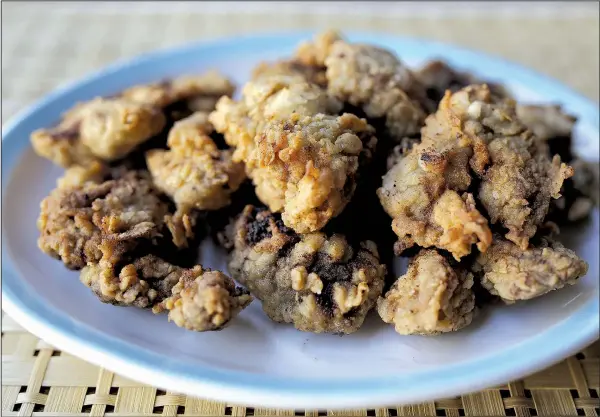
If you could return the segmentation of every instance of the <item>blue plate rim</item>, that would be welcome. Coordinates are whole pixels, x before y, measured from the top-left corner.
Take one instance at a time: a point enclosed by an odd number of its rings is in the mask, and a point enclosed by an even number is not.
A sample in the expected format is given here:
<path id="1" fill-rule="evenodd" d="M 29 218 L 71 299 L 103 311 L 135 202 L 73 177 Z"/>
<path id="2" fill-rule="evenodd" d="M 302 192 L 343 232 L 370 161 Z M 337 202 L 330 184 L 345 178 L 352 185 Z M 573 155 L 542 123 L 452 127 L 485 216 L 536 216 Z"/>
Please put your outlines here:
<path id="1" fill-rule="evenodd" d="M 84 351 L 86 360 L 101 366 L 115 365 L 114 372 L 126 368 L 134 374 L 126 376 L 136 379 L 166 380 L 169 388 L 190 394 L 210 392 L 213 399 L 232 402 L 261 404 L 280 407 L 341 407 L 413 402 L 454 395 L 499 384 L 549 366 L 597 339 L 600 324 L 598 296 L 579 308 L 569 317 L 528 340 L 496 354 L 465 362 L 391 377 L 359 378 L 350 381 L 330 380 L 293 379 L 276 376 L 267 376 L 237 371 L 225 371 L 169 359 L 127 343 L 95 332 L 45 303 L 40 296 L 21 297 L 17 294 L 33 294 L 28 284 L 20 280 L 12 261 L 3 230 L 2 235 L 2 303 L 5 310 L 35 333 L 44 333 L 49 342 L 58 341 L 57 346 L 76 355 Z M 314 32 L 287 32 L 222 38 L 167 48 L 113 64 L 56 90 L 11 119 L 2 129 L 2 198 L 11 172 L 21 152 L 30 142 L 21 138 L 27 122 L 66 94 L 93 84 L 103 77 L 184 54 L 207 52 L 228 54 L 236 50 L 248 50 L 272 43 L 291 44 L 312 37 Z M 348 39 L 406 48 L 426 48 L 441 51 L 462 62 L 475 59 L 479 68 L 500 68 L 516 79 L 570 107 L 598 130 L 598 106 L 550 78 L 500 58 L 454 46 L 433 41 L 373 33 L 348 32 Z M 161 363 L 164 369 L 156 370 L 156 363 Z"/>

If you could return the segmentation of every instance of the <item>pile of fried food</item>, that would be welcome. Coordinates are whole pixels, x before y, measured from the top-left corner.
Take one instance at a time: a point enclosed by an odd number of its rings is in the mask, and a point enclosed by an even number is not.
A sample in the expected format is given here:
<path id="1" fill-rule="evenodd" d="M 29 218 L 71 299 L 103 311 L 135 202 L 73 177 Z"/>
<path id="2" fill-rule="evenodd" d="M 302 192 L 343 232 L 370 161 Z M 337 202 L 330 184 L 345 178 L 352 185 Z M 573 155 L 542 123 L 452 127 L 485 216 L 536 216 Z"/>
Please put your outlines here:
<path id="1" fill-rule="evenodd" d="M 102 302 L 168 312 L 168 319 L 191 331 L 220 330 L 256 297 L 273 321 L 292 324 L 301 331 L 347 334 L 357 331 L 372 308 L 399 333 L 429 335 L 458 330 L 470 324 L 480 305 L 498 299 L 508 303 L 531 299 L 573 283 L 587 272 L 587 263 L 554 239 L 560 225 L 585 219 L 595 205 L 593 171 L 571 153 L 571 135 L 576 119 L 562 112 L 559 106 L 518 105 L 502 86 L 485 82 L 436 60 L 412 71 L 392 53 L 376 46 L 349 42 L 336 32 L 326 32 L 299 46 L 293 58 L 259 64 L 237 100 L 233 100 L 234 84 L 216 72 L 132 87 L 115 95 L 78 104 L 54 127 L 33 132 L 31 140 L 36 153 L 67 169 L 54 190 L 43 200 L 38 221 L 40 249 L 80 273 L 81 280 Z M 198 245 L 209 237 L 228 253 L 228 273 L 197 265 Z M 391 273 L 395 255 L 412 257 L 406 273 L 398 278 Z"/>

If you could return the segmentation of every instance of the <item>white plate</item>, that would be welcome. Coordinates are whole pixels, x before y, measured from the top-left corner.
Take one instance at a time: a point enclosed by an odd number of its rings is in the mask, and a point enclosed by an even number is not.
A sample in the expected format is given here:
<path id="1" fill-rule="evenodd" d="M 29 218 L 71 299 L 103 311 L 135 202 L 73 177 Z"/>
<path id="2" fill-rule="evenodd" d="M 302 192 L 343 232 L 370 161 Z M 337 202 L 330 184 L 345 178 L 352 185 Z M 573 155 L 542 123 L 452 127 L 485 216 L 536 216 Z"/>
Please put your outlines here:
<path id="1" fill-rule="evenodd" d="M 59 348 L 128 377 L 163 388 L 227 402 L 276 407 L 314 408 L 361 407 L 415 402 L 456 395 L 516 379 L 558 361 L 598 338 L 598 252 L 599 218 L 597 209 L 589 223 L 575 231 L 568 245 L 590 263 L 589 273 L 576 285 L 527 303 L 488 309 L 469 327 L 461 332 L 435 337 L 399 336 L 373 314 L 358 333 L 343 337 L 302 333 L 289 326 L 272 323 L 263 313 L 258 302 L 254 302 L 225 331 L 200 334 L 186 331 L 147 311 L 103 305 L 79 282 L 77 273 L 66 270 L 60 263 L 41 253 L 35 244 L 38 234 L 35 223 L 42 198 L 51 190 L 62 170 L 35 155 L 27 140 L 32 129 L 50 125 L 76 101 L 113 93 L 129 85 L 157 80 L 166 76 L 218 68 L 242 84 L 256 63 L 290 54 L 299 42 L 313 35 L 309 33 L 247 37 L 186 46 L 148 55 L 106 69 L 53 93 L 12 120 L 3 130 L 2 175 L 2 200 L 3 308 L 24 327 Z M 587 158 L 598 158 L 598 107 L 554 81 L 499 59 L 447 45 L 379 35 L 357 34 L 348 38 L 373 43 L 395 50 L 403 60 L 412 65 L 437 56 L 487 79 L 505 82 L 518 97 L 529 101 L 549 101 L 563 104 L 568 111 L 578 116 L 576 148 Z M 204 244 L 201 257 L 206 266 L 224 268 L 224 258 L 213 246 Z"/>

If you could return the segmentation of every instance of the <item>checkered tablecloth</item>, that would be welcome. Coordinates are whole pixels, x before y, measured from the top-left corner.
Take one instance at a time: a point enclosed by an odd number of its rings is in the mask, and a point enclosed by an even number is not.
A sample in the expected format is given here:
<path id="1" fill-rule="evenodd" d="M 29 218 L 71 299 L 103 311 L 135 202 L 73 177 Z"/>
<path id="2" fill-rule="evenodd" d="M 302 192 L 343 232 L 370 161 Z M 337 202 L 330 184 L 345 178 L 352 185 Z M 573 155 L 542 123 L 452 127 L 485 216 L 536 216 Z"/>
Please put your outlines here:
<path id="1" fill-rule="evenodd" d="M 565 6 L 514 6 L 512 12 L 480 11 L 475 6 L 458 3 L 454 6 L 433 4 L 415 10 L 402 3 L 378 3 L 371 8 L 366 3 L 358 3 L 353 7 L 342 7 L 338 4 L 300 3 L 247 5 L 231 2 L 211 3 L 127 3 L 115 2 L 107 4 L 69 2 L 65 3 L 2 2 L 2 121 L 66 81 L 78 78 L 113 61 L 155 49 L 200 39 L 256 32 L 336 27 L 343 30 L 376 31 L 427 38 L 453 43 L 502 56 L 559 79 L 597 102 L 599 95 L 599 22 L 597 5 L 580 5 L 576 8 Z M 518 14 L 519 7 L 528 10 Z"/>

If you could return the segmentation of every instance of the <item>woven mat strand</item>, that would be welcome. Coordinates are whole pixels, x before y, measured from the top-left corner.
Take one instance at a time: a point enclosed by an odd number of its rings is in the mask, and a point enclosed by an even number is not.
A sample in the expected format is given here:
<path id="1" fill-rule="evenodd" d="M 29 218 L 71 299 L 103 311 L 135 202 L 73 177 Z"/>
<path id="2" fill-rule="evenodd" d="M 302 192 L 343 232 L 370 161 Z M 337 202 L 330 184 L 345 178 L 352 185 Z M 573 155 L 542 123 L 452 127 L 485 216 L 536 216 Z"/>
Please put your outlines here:
<path id="1" fill-rule="evenodd" d="M 278 15 L 274 13 L 249 16 L 234 12 L 209 16 L 192 13 L 161 14 L 91 13 L 80 7 L 78 13 L 56 13 L 63 5 L 55 3 L 2 3 L 2 122 L 17 111 L 66 81 L 72 80 L 113 61 L 151 50 L 194 40 L 259 31 L 306 29 L 320 29 L 333 26 L 348 30 L 370 30 L 421 37 L 458 44 L 502 56 L 559 79 L 597 102 L 599 95 L 599 28 L 597 15 L 581 19 L 452 19 L 444 20 L 351 16 Z M 3 318 L 2 329 L 2 416 L 160 416 L 332 415 L 414 416 L 547 415 L 600 415 L 600 345 L 595 345 L 553 367 L 519 381 L 470 395 L 416 405 L 367 410 L 337 411 L 273 410 L 226 405 L 151 388 L 94 366 L 56 349 L 23 330 L 7 316 Z"/>
<path id="2" fill-rule="evenodd" d="M 599 416 L 600 409 L 600 344 L 596 343 L 578 354 L 550 368 L 521 380 L 473 394 L 414 405 L 384 408 L 338 411 L 298 410 L 279 410 L 236 406 L 204 400 L 154 388 L 133 381 L 85 362 L 52 347 L 24 330 L 8 316 L 4 315 L 2 325 L 2 416 L 162 416 L 387 416 L 555 416 Z"/>
<path id="3" fill-rule="evenodd" d="M 533 16 L 514 19 L 497 19 L 493 16 L 470 19 L 399 18 L 386 16 L 318 15 L 303 14 L 289 15 L 278 15 L 274 6 L 270 13 L 248 15 L 231 10 L 224 14 L 175 13 L 171 14 L 147 13 L 141 14 L 118 12 L 118 7 L 104 13 L 86 12 L 80 3 L 76 13 L 65 12 L 69 4 L 4 2 L 2 6 L 2 118 L 3 122 L 14 113 L 66 81 L 71 81 L 118 59 L 123 59 L 152 50 L 203 39 L 260 32 L 311 29 L 317 30 L 332 27 L 344 30 L 371 31 L 417 37 L 451 43 L 501 56 L 558 79 L 595 101 L 599 99 L 599 21 L 597 13 L 586 18 L 542 19 Z"/>

